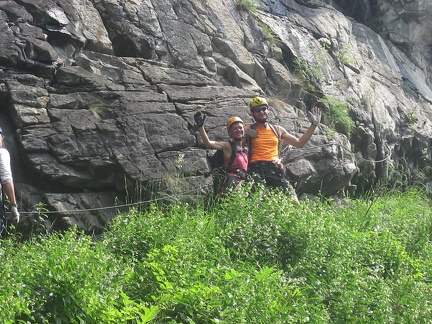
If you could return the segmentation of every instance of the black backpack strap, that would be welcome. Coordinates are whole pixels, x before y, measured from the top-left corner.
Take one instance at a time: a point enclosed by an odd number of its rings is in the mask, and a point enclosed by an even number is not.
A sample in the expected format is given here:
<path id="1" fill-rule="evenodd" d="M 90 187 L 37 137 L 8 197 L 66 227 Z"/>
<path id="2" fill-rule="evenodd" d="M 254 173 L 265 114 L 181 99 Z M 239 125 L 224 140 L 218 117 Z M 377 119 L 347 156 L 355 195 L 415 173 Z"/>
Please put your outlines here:
<path id="1" fill-rule="evenodd" d="M 250 136 L 248 136 L 248 158 L 249 162 L 251 160 L 252 148 L 252 137 Z M 256 128 L 256 123 L 250 125 L 250 129 L 255 130 Z"/>
<path id="2" fill-rule="evenodd" d="M 231 148 L 232 150 L 229 162 L 227 168 L 226 166 L 227 171 L 230 170 L 236 157 L 237 153 L 236 145 L 234 141 L 230 141 Z"/>
<path id="3" fill-rule="evenodd" d="M 279 129 L 279 126 L 273 125 L 274 124 L 269 124 L 273 131 L 277 136 L 279 140 L 279 159 L 281 163 L 287 155 L 293 150 L 293 146 L 291 145 L 285 144 L 282 139 Z"/>
<path id="4" fill-rule="evenodd" d="M 277 137 L 280 142 L 281 140 L 281 136 L 277 126 L 273 124 L 269 123 L 268 124 Z"/>
<path id="5" fill-rule="evenodd" d="M 268 124 L 277 137 L 278 139 L 278 150 L 279 160 L 280 158 L 281 148 L 281 144 L 282 142 L 280 133 L 277 126 L 273 124 L 269 123 Z"/>

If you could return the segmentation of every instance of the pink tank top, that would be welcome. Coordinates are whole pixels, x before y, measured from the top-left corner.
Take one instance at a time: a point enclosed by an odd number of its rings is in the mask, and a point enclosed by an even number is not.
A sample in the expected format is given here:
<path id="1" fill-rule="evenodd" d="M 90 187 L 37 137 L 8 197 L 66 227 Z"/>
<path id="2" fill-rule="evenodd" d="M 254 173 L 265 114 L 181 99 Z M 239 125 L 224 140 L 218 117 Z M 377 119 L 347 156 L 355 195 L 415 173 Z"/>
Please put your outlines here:
<path id="1" fill-rule="evenodd" d="M 235 158 L 230 168 L 230 170 L 240 169 L 243 170 L 247 170 L 248 166 L 248 154 L 244 151 L 237 151 L 236 154 Z M 224 163 L 227 168 L 229 167 L 229 162 L 230 158 L 224 158 Z"/>

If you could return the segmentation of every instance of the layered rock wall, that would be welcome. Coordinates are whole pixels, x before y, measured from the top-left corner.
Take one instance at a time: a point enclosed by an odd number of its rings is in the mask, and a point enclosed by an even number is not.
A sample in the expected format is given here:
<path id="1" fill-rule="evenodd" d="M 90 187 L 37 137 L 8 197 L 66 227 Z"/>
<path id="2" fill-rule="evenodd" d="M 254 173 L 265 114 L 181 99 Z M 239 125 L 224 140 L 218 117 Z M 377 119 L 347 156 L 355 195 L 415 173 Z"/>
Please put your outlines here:
<path id="1" fill-rule="evenodd" d="M 295 135 L 301 135 L 309 126 L 305 113 L 314 105 L 321 106 L 325 115 L 323 123 L 305 148 L 293 151 L 285 160 L 288 172 L 299 193 L 332 196 L 355 184 L 359 192 L 372 188 L 378 183 L 415 182 L 420 174 L 429 182 L 431 153 L 430 142 L 432 121 L 429 52 L 424 50 L 431 34 L 425 31 L 431 6 L 423 2 L 378 1 L 362 19 L 356 10 L 370 3 L 359 1 L 351 8 L 343 1 L 262 1 L 257 8 L 246 8 L 231 0 L 175 0 L 117 1 L 113 0 L 51 1 L 0 1 L 0 118 L 14 162 L 13 169 L 25 226 L 45 226 L 62 229 L 75 225 L 85 229 L 98 231 L 125 205 L 154 200 L 192 199 L 211 191 L 211 179 L 204 174 L 208 171 L 204 148 L 193 126 L 193 112 L 203 109 L 208 115 L 206 126 L 212 139 L 226 139 L 225 122 L 230 115 L 237 115 L 249 122 L 248 102 L 256 94 L 268 96 L 274 112 L 273 119 Z M 349 129 L 343 120 L 331 114 L 338 107 L 356 127 Z M 40 214 L 40 205 L 50 211 Z M 408 47 L 401 38 L 409 39 Z"/>

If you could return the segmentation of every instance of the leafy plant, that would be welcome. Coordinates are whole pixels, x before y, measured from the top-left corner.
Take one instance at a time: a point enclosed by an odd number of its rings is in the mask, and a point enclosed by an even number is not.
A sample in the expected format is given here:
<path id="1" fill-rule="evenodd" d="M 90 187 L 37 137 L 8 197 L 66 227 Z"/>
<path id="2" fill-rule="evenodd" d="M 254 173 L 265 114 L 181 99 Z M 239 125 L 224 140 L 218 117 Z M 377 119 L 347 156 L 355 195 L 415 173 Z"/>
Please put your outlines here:
<path id="1" fill-rule="evenodd" d="M 319 50 L 314 56 L 314 60 L 310 62 L 301 58 L 295 58 L 294 61 L 295 72 L 300 76 L 300 78 L 305 85 L 308 92 L 314 94 L 316 90 L 315 84 L 321 82 L 324 77 L 324 75 L 321 69 L 323 61 L 322 48 L 320 52 Z"/>
<path id="2" fill-rule="evenodd" d="M 299 205 L 293 205 L 282 192 L 265 190 L 259 186 L 252 188 L 246 187 L 222 197 L 211 205 L 178 203 L 168 205 L 152 204 L 144 211 L 131 210 L 114 218 L 101 239 L 95 240 L 73 229 L 57 234 L 36 236 L 26 241 L 12 235 L 0 242 L 0 253 L 2 257 L 0 301 L 0 322 L 5 323 L 306 323 L 428 323 L 432 314 L 430 296 L 432 292 L 432 247 L 430 240 L 432 217 L 431 203 L 423 191 L 417 190 L 383 192 L 347 202 L 343 205 L 335 204 L 332 199 L 303 200 Z"/>
<path id="3" fill-rule="evenodd" d="M 331 41 L 327 38 L 321 37 L 323 38 L 319 38 L 318 41 L 321 45 L 326 51 L 330 51 L 331 47 Z"/>
<path id="4" fill-rule="evenodd" d="M 121 294 L 121 282 L 129 268 L 124 266 L 121 260 L 110 255 L 100 245 L 92 246 L 91 237 L 85 236 L 72 229 L 63 235 L 59 234 L 36 238 L 6 252 L 14 255 L 3 270 L 3 275 L 15 278 L 4 282 L 2 287 L 7 288 L 8 292 L 3 292 L 2 301 L 0 308 L 0 321 L 4 323 L 9 322 L 19 322 L 46 323 L 59 322 L 76 323 L 81 322 L 94 323 L 109 315 L 113 319 L 113 309 L 120 311 L 125 311 L 125 296 Z M 136 307 L 134 316 L 138 318 L 151 308 Z M 127 306 L 127 313 L 131 316 L 132 310 L 129 302 Z M 119 305 L 118 300 L 124 300 Z"/>
<path id="5" fill-rule="evenodd" d="M 255 1 L 256 0 L 234 0 L 237 7 L 239 9 L 245 10 L 252 14 L 255 13 L 258 7 Z"/>
<path id="6" fill-rule="evenodd" d="M 109 114 L 110 107 L 101 103 L 96 103 L 92 104 L 89 104 L 88 106 L 88 110 L 94 114 L 95 116 L 104 117 Z"/>
<path id="7" fill-rule="evenodd" d="M 256 15 L 255 14 L 258 9 L 258 5 L 257 5 L 255 0 L 234 0 L 236 5 L 239 10 L 245 10 L 255 17 L 258 23 L 261 28 L 265 38 L 267 40 L 271 43 L 276 45 L 280 44 L 280 39 L 272 29 L 272 28 L 263 21 Z"/>
<path id="8" fill-rule="evenodd" d="M 310 81 L 314 79 L 319 81 L 323 79 L 323 74 L 321 70 L 320 69 L 322 61 L 318 59 L 315 63 L 311 63 L 305 60 L 300 58 L 296 58 L 294 61 L 295 67 L 297 72 L 301 75 L 303 80 L 305 80 Z"/>
<path id="9" fill-rule="evenodd" d="M 335 133 L 337 132 L 331 129 L 329 129 L 326 134 L 327 138 L 330 140 L 334 139 L 337 133 Z"/>
<path id="10" fill-rule="evenodd" d="M 409 125 L 408 126 L 409 129 L 413 131 L 416 131 L 416 125 L 415 125 L 418 121 L 418 117 L 412 112 L 408 114 L 407 114 L 406 118 Z"/>
<path id="11" fill-rule="evenodd" d="M 258 22 L 261 27 L 264 34 L 264 37 L 271 43 L 275 45 L 279 45 L 281 43 L 281 39 L 279 37 L 273 30 L 270 26 L 263 22 L 264 21 L 259 20 Z"/>
<path id="12" fill-rule="evenodd" d="M 329 127 L 334 129 L 349 136 L 355 128 L 355 123 L 351 117 L 349 116 L 349 112 L 348 108 L 347 103 L 340 100 L 334 97 L 326 96 L 318 100 L 326 106 L 326 108 L 323 112 L 326 123 Z"/>
<path id="13" fill-rule="evenodd" d="M 350 45 L 346 45 L 339 51 L 338 56 L 339 61 L 343 63 L 343 64 L 347 64 L 352 65 L 356 63 L 355 59 L 351 56 L 352 48 L 352 46 Z"/>

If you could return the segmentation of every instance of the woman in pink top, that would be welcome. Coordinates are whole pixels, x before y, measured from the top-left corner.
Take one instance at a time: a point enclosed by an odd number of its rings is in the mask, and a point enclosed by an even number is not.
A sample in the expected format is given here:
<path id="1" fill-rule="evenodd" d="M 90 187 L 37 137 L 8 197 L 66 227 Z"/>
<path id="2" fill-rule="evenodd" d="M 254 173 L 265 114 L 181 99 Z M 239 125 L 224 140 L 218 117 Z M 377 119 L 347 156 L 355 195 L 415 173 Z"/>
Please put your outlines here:
<path id="1" fill-rule="evenodd" d="M 221 192 L 225 192 L 227 188 L 237 188 L 245 177 L 248 164 L 248 155 L 243 145 L 244 133 L 244 123 L 241 118 L 234 116 L 229 118 L 227 122 L 227 131 L 231 141 L 214 141 L 210 140 L 204 128 L 205 115 L 198 111 L 194 116 L 195 122 L 198 127 L 198 129 L 204 143 L 208 148 L 223 151 L 224 158 L 224 162 L 226 169 L 226 178 L 223 185 L 222 184 Z"/>

